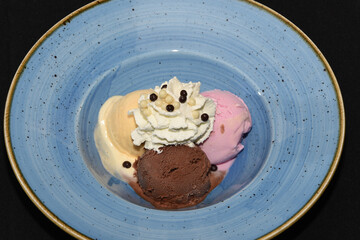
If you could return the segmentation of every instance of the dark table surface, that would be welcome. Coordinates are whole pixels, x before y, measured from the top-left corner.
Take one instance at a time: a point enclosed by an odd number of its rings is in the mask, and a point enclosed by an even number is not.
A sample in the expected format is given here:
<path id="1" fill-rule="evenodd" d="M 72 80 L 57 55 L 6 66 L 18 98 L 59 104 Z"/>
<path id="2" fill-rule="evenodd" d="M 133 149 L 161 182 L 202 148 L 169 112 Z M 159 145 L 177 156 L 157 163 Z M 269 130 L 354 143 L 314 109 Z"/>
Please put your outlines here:
<path id="1" fill-rule="evenodd" d="M 360 239 L 360 178 L 358 173 L 360 169 L 360 145 L 357 138 L 360 134 L 358 125 L 360 102 L 356 97 L 360 94 L 360 36 L 360 0 L 347 0 L 343 1 L 333 0 L 258 0 L 263 4 L 277 11 L 295 24 L 307 34 L 322 52 L 332 68 L 336 76 L 342 92 L 346 111 L 346 134 L 343 152 L 339 166 L 330 184 L 320 199 L 308 213 L 290 228 L 275 239 Z M 1 64 L 0 68 L 1 78 L 1 109 L 3 113 L 7 93 L 13 77 L 23 58 L 35 42 L 51 27 L 62 18 L 78 8 L 90 2 L 85 0 L 67 0 L 59 1 L 37 0 L 0 0 L 0 25 L 1 35 L 0 54 Z M 28 198 L 17 181 L 10 166 L 6 152 L 3 138 L 1 138 L 1 163 L 0 172 L 1 182 L 0 233 L 1 239 L 72 239 L 69 235 L 61 230 L 43 215 Z"/>

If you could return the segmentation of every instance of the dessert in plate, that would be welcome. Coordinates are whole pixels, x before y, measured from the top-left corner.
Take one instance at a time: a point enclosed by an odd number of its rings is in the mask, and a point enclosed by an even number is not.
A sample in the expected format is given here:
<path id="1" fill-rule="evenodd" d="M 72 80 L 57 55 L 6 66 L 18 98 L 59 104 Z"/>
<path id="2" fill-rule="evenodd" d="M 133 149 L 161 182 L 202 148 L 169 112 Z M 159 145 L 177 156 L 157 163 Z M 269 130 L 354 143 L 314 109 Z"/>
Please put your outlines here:
<path id="1" fill-rule="evenodd" d="M 236 158 L 237 154 L 244 148 L 242 144 L 243 137 L 251 130 L 252 123 L 249 111 L 243 100 L 229 92 L 216 89 L 200 93 L 200 82 L 194 83 L 182 83 L 175 77 L 152 89 L 138 90 L 123 96 L 114 96 L 108 99 L 100 109 L 98 120 L 94 135 L 95 142 L 103 165 L 107 171 L 117 178 L 128 183 L 136 193 L 159 209 L 175 209 L 193 206 L 201 202 L 222 180 Z"/>

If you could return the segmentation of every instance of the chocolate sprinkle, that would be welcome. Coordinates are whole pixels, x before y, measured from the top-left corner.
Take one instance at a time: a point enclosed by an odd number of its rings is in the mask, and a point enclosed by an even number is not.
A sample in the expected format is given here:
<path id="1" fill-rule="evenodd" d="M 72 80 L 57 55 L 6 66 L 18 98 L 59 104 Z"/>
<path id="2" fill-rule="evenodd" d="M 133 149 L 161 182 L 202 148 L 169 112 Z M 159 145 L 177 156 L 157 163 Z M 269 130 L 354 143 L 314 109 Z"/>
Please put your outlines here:
<path id="1" fill-rule="evenodd" d="M 152 93 L 149 98 L 151 98 L 149 99 L 153 102 L 157 100 L 158 96 L 154 93 Z"/>
<path id="2" fill-rule="evenodd" d="M 173 112 L 174 110 L 174 106 L 170 104 L 166 106 L 166 110 L 169 112 Z"/>
<path id="3" fill-rule="evenodd" d="M 185 103 L 187 99 L 187 97 L 183 95 L 182 94 L 179 98 L 179 102 L 181 103 Z"/>
<path id="4" fill-rule="evenodd" d="M 185 90 L 181 90 L 180 93 L 181 96 L 185 96 L 186 98 L 187 94 L 187 91 Z"/>
<path id="5" fill-rule="evenodd" d="M 124 161 L 122 165 L 124 168 L 130 168 L 131 167 L 131 163 L 128 161 Z"/>
<path id="6" fill-rule="evenodd" d="M 211 166 L 210 170 L 213 171 L 217 171 L 217 165 L 213 164 L 211 164 Z"/>
<path id="7" fill-rule="evenodd" d="M 208 120 L 209 119 L 209 115 L 205 113 L 204 112 L 201 116 L 202 121 L 204 121 L 204 122 Z"/>

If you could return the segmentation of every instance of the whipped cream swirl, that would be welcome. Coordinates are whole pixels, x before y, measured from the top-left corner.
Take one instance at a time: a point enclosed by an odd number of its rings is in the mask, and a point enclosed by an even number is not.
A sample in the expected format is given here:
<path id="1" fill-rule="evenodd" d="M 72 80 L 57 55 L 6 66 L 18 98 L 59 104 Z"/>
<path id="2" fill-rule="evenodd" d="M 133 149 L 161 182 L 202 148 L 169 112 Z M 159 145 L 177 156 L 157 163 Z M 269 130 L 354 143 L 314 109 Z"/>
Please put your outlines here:
<path id="1" fill-rule="evenodd" d="M 159 148 L 165 145 L 187 145 L 192 147 L 196 144 L 200 144 L 208 138 L 213 128 L 216 106 L 214 101 L 199 94 L 200 90 L 200 82 L 194 83 L 182 83 L 175 77 L 168 81 L 164 82 L 161 86 L 156 86 L 153 93 L 141 95 L 138 101 L 139 107 L 129 111 L 129 114 L 133 114 L 138 127 L 131 133 L 134 145 L 138 146 L 144 143 L 145 149 L 149 149 L 155 150 L 160 153 Z"/>

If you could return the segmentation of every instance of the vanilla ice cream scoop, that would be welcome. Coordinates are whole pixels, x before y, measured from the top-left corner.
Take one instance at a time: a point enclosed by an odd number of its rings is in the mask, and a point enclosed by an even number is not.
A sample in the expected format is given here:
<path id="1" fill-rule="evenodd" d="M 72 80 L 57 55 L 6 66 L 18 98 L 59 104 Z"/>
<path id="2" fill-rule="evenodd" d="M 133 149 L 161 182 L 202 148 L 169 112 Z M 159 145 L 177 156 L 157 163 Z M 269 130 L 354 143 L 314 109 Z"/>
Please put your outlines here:
<path id="1" fill-rule="evenodd" d="M 139 90 L 130 93 L 124 96 L 114 96 L 110 98 L 104 103 L 99 112 L 98 121 L 94 134 L 94 139 L 103 165 L 109 173 L 118 178 L 127 182 L 132 181 L 136 181 L 136 177 L 134 176 L 135 170 L 132 166 L 136 159 L 144 153 L 144 145 L 136 146 L 132 143 L 131 132 L 137 127 L 135 121 L 134 116 L 127 114 L 129 110 L 137 107 L 139 97 L 143 94 L 148 94 L 152 92 L 151 90 Z"/>

